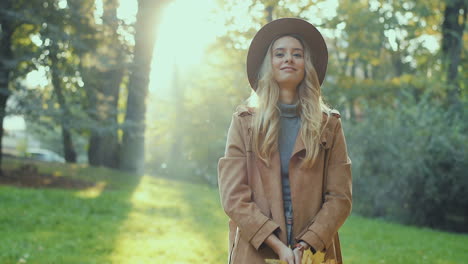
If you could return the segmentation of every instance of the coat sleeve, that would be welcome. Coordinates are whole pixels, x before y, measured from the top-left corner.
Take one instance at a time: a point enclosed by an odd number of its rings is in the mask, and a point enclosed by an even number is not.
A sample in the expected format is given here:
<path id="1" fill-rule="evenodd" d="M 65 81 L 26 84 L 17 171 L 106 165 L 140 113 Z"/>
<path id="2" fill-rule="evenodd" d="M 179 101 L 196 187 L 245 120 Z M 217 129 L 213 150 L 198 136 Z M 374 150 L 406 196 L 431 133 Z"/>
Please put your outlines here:
<path id="1" fill-rule="evenodd" d="M 248 184 L 247 169 L 247 161 L 242 123 L 238 115 L 234 113 L 228 133 L 225 154 L 219 161 L 218 166 L 218 180 L 221 202 L 224 210 L 231 220 L 233 220 L 239 228 L 241 237 L 250 243 L 257 250 L 271 233 L 280 226 L 263 214 L 252 199 L 252 190 Z"/>
<path id="2" fill-rule="evenodd" d="M 340 119 L 338 117 L 337 124 L 335 127 L 333 144 L 329 151 L 329 161 L 327 171 L 326 185 L 324 190 L 325 198 L 324 204 L 317 214 L 314 221 L 307 228 L 296 237 L 297 241 L 302 240 L 306 242 L 316 250 L 321 251 L 330 245 L 335 234 L 345 221 L 351 212 L 352 202 L 352 184 L 351 161 L 347 153 L 347 149 L 344 135 Z"/>

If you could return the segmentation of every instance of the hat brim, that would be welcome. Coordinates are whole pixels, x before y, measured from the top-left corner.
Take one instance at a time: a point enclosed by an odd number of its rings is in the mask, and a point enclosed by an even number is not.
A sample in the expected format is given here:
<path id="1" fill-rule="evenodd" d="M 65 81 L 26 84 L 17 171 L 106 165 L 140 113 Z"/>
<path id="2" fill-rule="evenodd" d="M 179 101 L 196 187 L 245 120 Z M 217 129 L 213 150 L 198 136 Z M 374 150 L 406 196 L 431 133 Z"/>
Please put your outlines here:
<path id="1" fill-rule="evenodd" d="M 322 84 L 326 73 L 328 61 L 328 52 L 326 44 L 323 37 L 316 27 L 304 20 L 296 18 L 282 18 L 273 21 L 265 25 L 257 32 L 252 41 L 249 48 L 247 58 L 247 72 L 249 83 L 255 91 L 259 70 L 263 61 L 270 43 L 282 35 L 288 35 L 292 34 L 301 36 L 311 51 L 312 62 L 317 73 L 320 85 Z"/>

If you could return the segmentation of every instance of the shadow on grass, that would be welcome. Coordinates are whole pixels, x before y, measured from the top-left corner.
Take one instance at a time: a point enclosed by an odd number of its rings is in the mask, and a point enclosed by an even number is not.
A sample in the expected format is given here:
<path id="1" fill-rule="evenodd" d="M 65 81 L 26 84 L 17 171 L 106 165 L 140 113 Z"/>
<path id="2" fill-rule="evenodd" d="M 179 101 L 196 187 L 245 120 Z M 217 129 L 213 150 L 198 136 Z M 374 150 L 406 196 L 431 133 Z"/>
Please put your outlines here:
<path id="1" fill-rule="evenodd" d="M 228 238 L 228 218 L 221 206 L 220 200 L 217 187 L 207 185 L 197 184 L 195 188 L 190 188 L 182 191 L 183 198 L 187 203 L 191 211 L 190 215 L 193 225 L 193 229 L 197 231 L 203 238 L 211 244 L 211 252 L 218 261 L 213 263 L 225 263 L 227 260 Z"/>
<path id="2" fill-rule="evenodd" d="M 132 209 L 131 197 L 141 178 L 140 176 L 102 168 L 94 168 L 77 165 L 51 164 L 35 162 L 41 173 L 54 173 L 60 177 L 71 177 L 95 182 L 97 187 L 89 190 L 31 189 L 6 186 L 0 186 L 0 263 L 110 263 L 108 258 L 114 250 L 120 226 L 127 218 L 129 213 Z M 6 159 L 8 166 L 13 167 L 22 163 L 17 161 L 8 163 Z"/>

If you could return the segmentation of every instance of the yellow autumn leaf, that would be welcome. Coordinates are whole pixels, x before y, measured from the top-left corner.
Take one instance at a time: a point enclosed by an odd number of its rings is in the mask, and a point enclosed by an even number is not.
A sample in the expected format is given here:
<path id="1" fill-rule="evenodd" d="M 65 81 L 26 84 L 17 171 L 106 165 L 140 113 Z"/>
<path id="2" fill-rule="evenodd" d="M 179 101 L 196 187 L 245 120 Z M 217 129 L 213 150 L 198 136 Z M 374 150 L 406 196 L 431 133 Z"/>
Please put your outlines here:
<path id="1" fill-rule="evenodd" d="M 324 263 L 324 261 L 325 253 L 320 251 L 313 254 L 310 250 L 310 249 L 305 251 L 302 260 L 302 264 L 319 264 Z"/>
<path id="2" fill-rule="evenodd" d="M 313 254 L 309 248 L 308 250 L 304 251 L 301 264 L 321 264 L 325 263 L 329 264 L 333 264 L 333 262 L 324 262 L 325 254 L 325 253 L 320 251 Z M 287 264 L 287 262 L 276 259 L 265 259 L 265 263 L 268 264 Z"/>
<path id="3" fill-rule="evenodd" d="M 312 255 L 312 262 L 309 263 L 313 264 L 319 264 L 324 263 L 325 253 L 320 251 Z"/>

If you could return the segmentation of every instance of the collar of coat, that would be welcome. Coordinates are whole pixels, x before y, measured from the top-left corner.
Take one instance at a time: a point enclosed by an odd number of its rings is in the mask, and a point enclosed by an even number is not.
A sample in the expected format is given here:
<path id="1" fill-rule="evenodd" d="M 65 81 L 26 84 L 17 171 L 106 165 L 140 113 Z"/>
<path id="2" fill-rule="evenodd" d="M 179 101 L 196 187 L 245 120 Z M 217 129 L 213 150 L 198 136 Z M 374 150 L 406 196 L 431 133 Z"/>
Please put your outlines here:
<path id="1" fill-rule="evenodd" d="M 330 148 L 332 142 L 333 133 L 332 129 L 337 121 L 341 116 L 338 110 L 332 108 L 328 113 L 323 110 L 322 126 L 321 145 L 324 149 Z M 236 110 L 237 115 L 241 117 L 245 117 L 250 121 L 247 122 L 248 130 L 252 132 L 251 125 L 251 118 L 247 118 L 255 114 L 255 107 L 250 107 L 243 105 L 239 105 Z M 302 133 L 300 129 L 297 137 L 293 151 L 291 155 L 292 156 L 301 151 L 305 150 L 305 146 L 301 136 Z M 330 116 L 334 118 L 329 119 Z"/>

